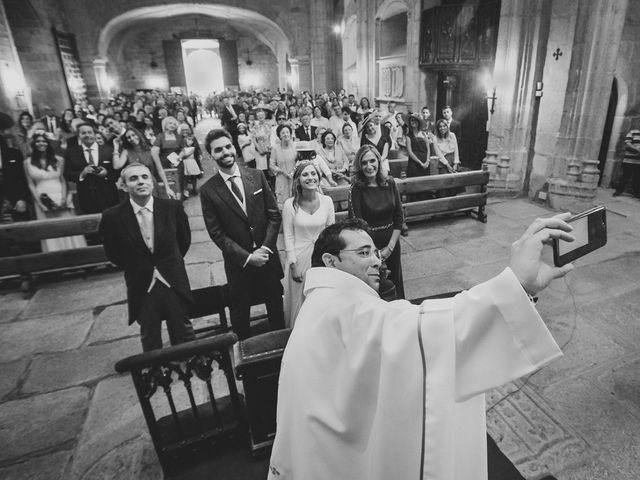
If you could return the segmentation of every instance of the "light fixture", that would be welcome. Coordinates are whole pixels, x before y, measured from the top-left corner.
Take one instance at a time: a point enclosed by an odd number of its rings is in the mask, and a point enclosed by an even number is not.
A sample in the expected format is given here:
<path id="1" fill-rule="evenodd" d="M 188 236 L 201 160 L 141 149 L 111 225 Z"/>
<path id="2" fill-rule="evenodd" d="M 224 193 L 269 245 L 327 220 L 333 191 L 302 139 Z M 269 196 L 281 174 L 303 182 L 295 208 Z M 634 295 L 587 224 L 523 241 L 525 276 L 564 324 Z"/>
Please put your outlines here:
<path id="1" fill-rule="evenodd" d="M 247 66 L 251 66 L 253 63 L 253 62 L 250 57 L 250 50 L 246 48 L 247 58 L 245 62 Z"/>
<path id="2" fill-rule="evenodd" d="M 338 35 L 341 34 L 342 30 L 340 25 L 338 24 L 337 24 L 333 26 L 333 30 L 334 34 Z"/>
<path id="3" fill-rule="evenodd" d="M 157 68 L 158 66 L 157 62 L 156 62 L 154 57 L 155 53 L 154 51 L 150 51 L 151 60 L 149 66 L 153 69 Z"/>

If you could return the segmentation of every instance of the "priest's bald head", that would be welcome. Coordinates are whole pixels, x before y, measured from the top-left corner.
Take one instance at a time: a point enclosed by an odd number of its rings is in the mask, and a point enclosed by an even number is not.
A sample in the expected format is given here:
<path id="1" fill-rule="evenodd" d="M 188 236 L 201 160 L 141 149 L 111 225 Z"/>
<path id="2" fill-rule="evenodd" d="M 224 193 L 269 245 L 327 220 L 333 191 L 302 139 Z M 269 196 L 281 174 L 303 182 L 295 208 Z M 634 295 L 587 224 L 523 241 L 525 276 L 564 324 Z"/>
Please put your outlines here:
<path id="1" fill-rule="evenodd" d="M 315 243 L 312 255 L 312 267 L 322 267 L 335 268 L 350 274 L 360 279 L 376 291 L 378 291 L 380 284 L 380 269 L 381 263 L 380 254 L 368 232 L 368 225 L 364 220 L 353 218 L 338 222 L 325 228 L 320 234 Z"/>

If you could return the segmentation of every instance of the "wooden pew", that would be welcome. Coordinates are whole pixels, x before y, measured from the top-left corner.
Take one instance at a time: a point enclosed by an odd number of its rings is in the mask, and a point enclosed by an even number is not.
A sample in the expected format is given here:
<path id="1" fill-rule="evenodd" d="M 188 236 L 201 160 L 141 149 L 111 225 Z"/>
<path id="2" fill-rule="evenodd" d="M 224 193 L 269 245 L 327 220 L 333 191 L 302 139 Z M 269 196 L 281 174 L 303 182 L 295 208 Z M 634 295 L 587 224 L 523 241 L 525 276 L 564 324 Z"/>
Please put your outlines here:
<path id="1" fill-rule="evenodd" d="M 479 221 L 486 223 L 487 216 L 484 210 L 487 198 L 486 188 L 489 178 L 489 172 L 480 170 L 457 173 L 408 178 L 394 178 L 402 199 L 406 222 L 416 222 L 438 214 L 461 212 L 467 212 L 473 214 Z M 340 204 L 348 199 L 350 186 L 340 186 L 323 188 L 324 193 L 332 198 L 336 211 L 336 220 L 347 218 L 348 213 L 339 209 Z M 411 196 L 422 193 L 456 189 L 464 188 L 464 192 L 453 196 L 416 201 L 407 201 Z"/>
<path id="2" fill-rule="evenodd" d="M 426 192 L 464 188 L 465 192 L 452 196 L 416 201 L 403 201 L 403 206 L 406 222 L 412 222 L 419 221 L 437 214 L 451 213 L 465 211 L 474 214 L 479 221 L 486 223 L 487 217 L 484 211 L 487 198 L 486 188 L 489 178 L 489 172 L 480 170 L 465 172 L 408 178 L 396 181 L 401 196 L 406 199 L 408 195 Z"/>
<path id="3" fill-rule="evenodd" d="M 31 290 L 32 278 L 33 274 L 56 271 L 73 270 L 109 264 L 102 245 L 96 245 L 79 248 L 49 252 L 31 253 L 6 257 L 0 257 L 0 279 L 20 277 L 22 281 L 21 287 L 24 292 Z M 101 214 L 93 214 L 64 218 L 37 220 L 0 225 L 0 240 L 9 241 L 20 243 L 28 239 L 30 242 L 75 235 L 84 235 L 97 233 Z"/>

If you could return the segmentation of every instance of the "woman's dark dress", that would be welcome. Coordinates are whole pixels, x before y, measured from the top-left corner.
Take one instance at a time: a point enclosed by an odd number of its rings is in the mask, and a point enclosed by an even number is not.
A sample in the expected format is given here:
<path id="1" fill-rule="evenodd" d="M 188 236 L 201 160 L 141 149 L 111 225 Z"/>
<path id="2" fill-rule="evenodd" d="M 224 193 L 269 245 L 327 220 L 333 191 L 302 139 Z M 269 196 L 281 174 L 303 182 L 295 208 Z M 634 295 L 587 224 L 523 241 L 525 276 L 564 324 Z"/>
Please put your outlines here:
<path id="1" fill-rule="evenodd" d="M 414 155 L 423 163 L 429 159 L 430 155 L 430 149 L 428 143 L 424 138 L 409 134 L 408 137 L 411 143 L 411 148 Z M 407 172 L 407 177 L 416 177 L 429 175 L 429 169 L 424 169 L 409 157 L 406 174 Z"/>
<path id="2" fill-rule="evenodd" d="M 389 177 L 387 186 L 383 187 L 378 186 L 373 187 L 353 185 L 351 191 L 349 202 L 349 210 L 350 216 L 360 218 L 366 221 L 369 225 L 373 241 L 377 248 L 381 249 L 387 246 L 394 230 L 401 230 L 403 221 L 403 212 L 399 193 L 393 179 Z M 405 298 L 401 261 L 400 241 L 398 240 L 392 254 L 386 259 L 386 264 L 390 271 L 389 279 L 396 285 L 397 298 Z"/>

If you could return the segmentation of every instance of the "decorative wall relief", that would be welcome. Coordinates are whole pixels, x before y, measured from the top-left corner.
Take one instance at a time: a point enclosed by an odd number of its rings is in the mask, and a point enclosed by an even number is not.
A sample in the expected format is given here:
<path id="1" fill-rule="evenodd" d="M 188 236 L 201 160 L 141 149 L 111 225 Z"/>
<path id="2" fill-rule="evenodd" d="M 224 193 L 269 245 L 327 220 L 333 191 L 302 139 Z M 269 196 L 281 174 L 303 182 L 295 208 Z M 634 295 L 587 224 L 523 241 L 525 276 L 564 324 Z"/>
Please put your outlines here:
<path id="1" fill-rule="evenodd" d="M 401 98 L 404 93 L 404 66 L 396 66 L 381 67 L 380 72 L 380 96 L 387 97 Z"/>

